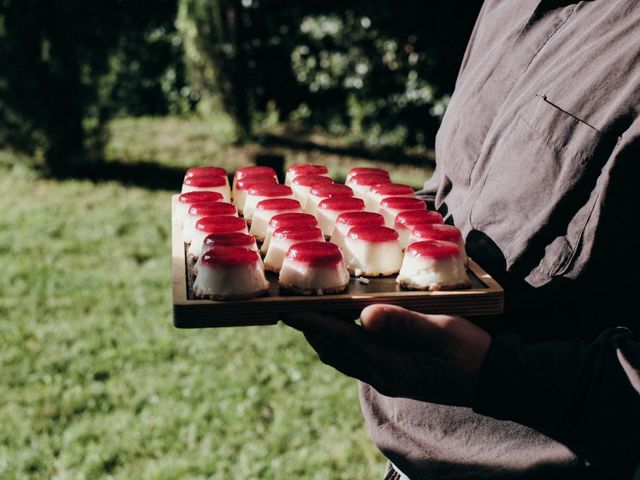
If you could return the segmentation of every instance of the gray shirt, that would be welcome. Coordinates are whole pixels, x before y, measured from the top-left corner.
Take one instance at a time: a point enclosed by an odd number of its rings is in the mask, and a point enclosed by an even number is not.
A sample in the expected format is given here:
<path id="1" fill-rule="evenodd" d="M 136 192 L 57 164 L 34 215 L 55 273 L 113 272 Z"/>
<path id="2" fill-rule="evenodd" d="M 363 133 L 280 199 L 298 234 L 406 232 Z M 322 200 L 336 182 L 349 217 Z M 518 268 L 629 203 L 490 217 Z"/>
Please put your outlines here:
<path id="1" fill-rule="evenodd" d="M 449 479 L 472 478 L 610 478 L 611 472 L 628 472 L 628 466 L 615 468 L 616 457 L 594 462 L 569 432 L 573 423 L 560 434 L 541 421 L 504 413 L 517 400 L 526 411 L 528 398 L 513 391 L 548 398 L 558 395 L 558 401 L 545 403 L 549 418 L 569 424 L 575 416 L 568 399 L 582 393 L 571 377 L 582 371 L 576 368 L 556 373 L 554 381 L 538 382 L 566 352 L 559 347 L 518 369 L 502 364 L 500 349 L 516 348 L 501 334 L 511 331 L 527 341 L 559 341 L 577 337 L 591 343 L 599 331 L 616 325 L 638 326 L 636 303 L 640 298 L 637 276 L 638 261 L 640 220 L 636 191 L 640 185 L 640 6 L 639 0 L 597 0 L 576 2 L 557 0 L 487 0 L 481 10 L 462 63 L 455 90 L 436 140 L 436 170 L 423 192 L 447 218 L 464 232 L 469 253 L 505 286 L 506 310 L 502 317 L 478 320 L 495 338 L 474 409 L 437 405 L 405 399 L 385 397 L 366 384 L 360 384 L 362 409 L 374 442 L 409 478 Z M 527 382 L 540 388 L 526 389 Z M 603 439 L 602 451 L 609 450 Z"/>

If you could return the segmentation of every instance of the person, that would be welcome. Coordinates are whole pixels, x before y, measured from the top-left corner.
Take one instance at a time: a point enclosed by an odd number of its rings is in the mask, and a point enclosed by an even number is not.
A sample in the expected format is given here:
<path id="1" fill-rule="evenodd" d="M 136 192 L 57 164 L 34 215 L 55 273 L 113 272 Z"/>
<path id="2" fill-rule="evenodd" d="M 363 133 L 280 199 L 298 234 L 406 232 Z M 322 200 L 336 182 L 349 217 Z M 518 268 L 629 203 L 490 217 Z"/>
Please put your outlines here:
<path id="1" fill-rule="evenodd" d="M 419 314 L 391 306 L 370 306 L 361 313 L 361 325 L 311 313 L 295 313 L 283 321 L 302 331 L 325 362 L 358 379 L 363 415 L 374 442 L 394 466 L 388 478 L 435 479 L 578 479 L 631 478 L 640 458 L 640 348 L 631 331 L 640 331 L 638 324 L 640 221 L 636 202 L 640 173 L 640 4 L 635 0 L 602 1 L 538 0 L 485 0 L 463 58 L 455 89 L 436 139 L 436 169 L 421 194 L 464 233 L 468 254 L 505 287 L 504 315 L 470 321 L 459 317 Z"/>

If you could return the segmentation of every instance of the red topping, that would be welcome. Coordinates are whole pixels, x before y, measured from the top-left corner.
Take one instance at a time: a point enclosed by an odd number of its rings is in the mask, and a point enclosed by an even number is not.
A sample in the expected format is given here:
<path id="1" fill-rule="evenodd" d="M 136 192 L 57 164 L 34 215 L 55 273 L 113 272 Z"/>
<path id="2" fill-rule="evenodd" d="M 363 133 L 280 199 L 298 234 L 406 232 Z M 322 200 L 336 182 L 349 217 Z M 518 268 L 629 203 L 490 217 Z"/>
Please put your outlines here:
<path id="1" fill-rule="evenodd" d="M 371 186 L 386 183 L 390 183 L 390 180 L 388 176 L 380 175 L 359 174 L 351 177 L 349 182 L 356 185 Z"/>
<path id="2" fill-rule="evenodd" d="M 181 203 L 190 205 L 196 203 L 209 202 L 213 202 L 218 201 L 223 199 L 223 195 L 217 192 L 197 191 L 186 193 L 180 195 L 178 201 Z"/>
<path id="3" fill-rule="evenodd" d="M 313 215 L 304 213 L 284 213 L 273 216 L 269 222 L 269 226 L 274 229 L 281 227 L 287 226 L 300 225 L 310 225 L 314 226 L 318 225 L 318 221 Z"/>
<path id="4" fill-rule="evenodd" d="M 336 221 L 336 225 L 360 226 L 365 225 L 371 225 L 384 226 L 384 217 L 378 213 L 366 212 L 347 212 L 339 215 Z"/>
<path id="5" fill-rule="evenodd" d="M 347 236 L 354 239 L 364 240 L 370 242 L 387 242 L 397 240 L 399 237 L 398 233 L 394 230 L 383 226 L 367 225 L 363 226 L 356 226 L 350 229 Z"/>
<path id="6" fill-rule="evenodd" d="M 319 203 L 318 208 L 321 209 L 336 211 L 343 211 L 364 210 L 365 206 L 364 201 L 359 198 L 353 197 L 338 197 L 336 198 L 327 198 L 323 200 Z"/>
<path id="7" fill-rule="evenodd" d="M 383 169 L 366 167 L 353 167 L 349 172 L 347 177 L 347 181 L 350 181 L 354 177 L 358 175 L 379 175 L 389 177 L 389 173 Z"/>
<path id="8" fill-rule="evenodd" d="M 292 174 L 296 176 L 301 175 L 318 175 L 327 174 L 328 170 L 325 166 L 314 164 L 298 164 L 290 167 L 287 171 L 287 173 Z"/>
<path id="9" fill-rule="evenodd" d="M 253 236 L 247 234 L 236 232 L 232 232 L 230 233 L 215 233 L 207 236 L 204 241 L 204 245 L 208 247 L 212 247 L 225 246 L 223 247 L 235 246 L 249 248 L 257 243 Z"/>
<path id="10" fill-rule="evenodd" d="M 314 175 L 298 175 L 292 182 L 293 184 L 308 187 L 318 184 L 326 184 L 333 183 L 332 179 L 326 176 Z"/>
<path id="11" fill-rule="evenodd" d="M 237 169 L 234 176 L 237 181 L 248 178 L 252 177 L 261 176 L 267 176 L 277 178 L 275 170 L 273 168 L 264 166 L 245 166 Z"/>
<path id="12" fill-rule="evenodd" d="M 413 210 L 426 210 L 426 202 L 417 198 L 407 197 L 386 197 L 381 202 L 381 208 L 404 211 Z"/>
<path id="13" fill-rule="evenodd" d="M 319 228 L 311 225 L 296 225 L 294 226 L 284 226 L 275 229 L 273 233 L 273 238 L 306 241 L 311 240 L 319 240 L 324 239 L 322 232 Z"/>
<path id="14" fill-rule="evenodd" d="M 272 211 L 293 210 L 301 208 L 299 201 L 293 199 L 279 198 L 271 199 L 259 201 L 255 209 L 261 210 Z"/>
<path id="15" fill-rule="evenodd" d="M 338 247 L 334 244 L 327 242 L 313 241 L 311 242 L 305 242 L 292 245 L 289 249 L 286 256 L 288 260 L 301 263 L 312 266 L 333 266 L 339 264 L 342 260 L 342 255 Z"/>
<path id="16" fill-rule="evenodd" d="M 427 240 L 410 244 L 406 250 L 406 254 L 419 257 L 434 258 L 441 258 L 455 256 L 459 256 L 460 252 L 459 247 L 454 243 L 444 241 L 432 240 Z"/>
<path id="17" fill-rule="evenodd" d="M 462 240 L 462 235 L 460 230 L 454 226 L 442 224 L 418 224 L 413 228 L 412 233 L 414 236 L 422 240 L 437 240 L 455 242 Z"/>
<path id="18" fill-rule="evenodd" d="M 244 233 L 247 228 L 246 222 L 242 219 L 238 217 L 229 216 L 225 217 L 211 217 L 207 216 L 197 221 L 196 226 L 196 230 L 209 234 L 216 233 L 226 233 L 239 232 Z"/>
<path id="19" fill-rule="evenodd" d="M 280 184 L 264 184 L 260 183 L 262 184 L 257 184 L 251 187 L 248 192 L 249 195 L 265 197 L 283 197 L 292 195 L 292 191 L 290 187 Z"/>
<path id="20" fill-rule="evenodd" d="M 237 215 L 237 210 L 235 206 L 229 203 L 217 201 L 215 202 L 205 202 L 193 204 L 188 211 L 190 215 L 203 217 L 206 216 L 233 215 L 233 216 Z"/>
<path id="21" fill-rule="evenodd" d="M 322 184 L 313 186 L 310 191 L 311 195 L 322 198 L 347 197 L 353 197 L 353 190 L 349 187 L 345 185 L 337 183 L 332 183 L 330 184 Z"/>
<path id="22" fill-rule="evenodd" d="M 223 168 L 210 166 L 201 166 L 199 167 L 193 167 L 188 169 L 185 175 L 185 178 L 197 177 L 208 176 L 218 176 L 225 177 L 227 176 L 226 172 Z"/>
<path id="23" fill-rule="evenodd" d="M 193 176 L 195 177 L 184 178 L 184 184 L 186 185 L 195 187 L 200 188 L 217 187 L 221 187 L 226 185 L 226 177 L 216 176 Z"/>
<path id="24" fill-rule="evenodd" d="M 441 214 L 435 211 L 413 210 L 400 212 L 395 219 L 395 227 L 410 228 L 420 224 L 439 224 L 443 223 L 443 218 Z"/>
<path id="25" fill-rule="evenodd" d="M 408 185 L 391 183 L 383 183 L 371 187 L 370 192 L 378 195 L 389 196 L 396 196 L 411 195 L 415 193 L 412 187 Z"/>
<path id="26" fill-rule="evenodd" d="M 212 266 L 252 265 L 253 265 L 259 262 L 260 258 L 257 251 L 241 247 L 232 247 L 230 248 L 226 248 L 222 251 L 210 250 L 202 256 L 201 261 L 203 265 Z"/>
<path id="27" fill-rule="evenodd" d="M 259 184 L 269 184 L 273 185 L 278 183 L 276 178 L 272 176 L 266 176 L 261 175 L 257 176 L 254 176 L 243 179 L 237 181 L 236 185 L 236 189 L 245 191 Z"/>

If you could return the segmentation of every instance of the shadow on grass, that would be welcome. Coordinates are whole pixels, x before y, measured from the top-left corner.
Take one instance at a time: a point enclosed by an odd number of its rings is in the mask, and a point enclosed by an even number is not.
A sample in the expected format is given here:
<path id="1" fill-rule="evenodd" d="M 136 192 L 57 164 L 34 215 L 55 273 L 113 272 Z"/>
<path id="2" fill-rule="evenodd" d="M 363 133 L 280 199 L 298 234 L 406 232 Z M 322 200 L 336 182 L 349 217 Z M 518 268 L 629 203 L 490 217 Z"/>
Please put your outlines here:
<path id="1" fill-rule="evenodd" d="M 185 172 L 184 168 L 167 167 L 151 161 L 141 161 L 133 163 L 127 163 L 120 161 L 110 161 L 106 162 L 93 162 L 70 169 L 57 169 L 51 172 L 48 177 L 59 180 L 79 179 L 92 181 L 96 183 L 114 181 L 125 185 L 143 188 L 150 190 L 171 190 L 176 191 L 180 190 Z"/>
<path id="2" fill-rule="evenodd" d="M 408 153 L 399 148 L 394 148 L 382 149 L 373 151 L 364 147 L 352 146 L 344 146 L 346 147 L 324 145 L 308 140 L 299 140 L 283 135 L 267 134 L 260 137 L 260 144 L 264 147 L 281 147 L 293 150 L 304 151 L 315 151 L 328 154 L 350 157 L 354 157 L 374 161 L 384 161 L 402 164 L 425 166 L 435 166 L 435 162 L 432 154 L 422 155 Z"/>

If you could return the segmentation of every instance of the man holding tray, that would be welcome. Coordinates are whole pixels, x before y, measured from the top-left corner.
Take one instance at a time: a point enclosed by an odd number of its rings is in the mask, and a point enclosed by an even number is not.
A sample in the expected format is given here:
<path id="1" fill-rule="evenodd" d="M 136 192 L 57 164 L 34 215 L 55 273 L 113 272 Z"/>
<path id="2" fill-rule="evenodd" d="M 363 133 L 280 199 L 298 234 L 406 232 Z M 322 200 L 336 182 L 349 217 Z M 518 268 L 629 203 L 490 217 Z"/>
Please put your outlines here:
<path id="1" fill-rule="evenodd" d="M 538 0 L 486 0 L 464 56 L 455 90 L 436 141 L 437 169 L 422 192 L 445 217 L 464 232 L 468 254 L 505 287 L 505 314 L 498 318 L 476 319 L 475 324 L 459 317 L 420 314 L 392 306 L 370 306 L 361 313 L 361 325 L 311 313 L 291 315 L 284 322 L 302 331 L 323 361 L 360 380 L 362 410 L 374 442 L 393 464 L 386 478 L 439 479 L 581 479 L 630 478 L 640 462 L 640 345 L 631 331 L 640 332 L 636 303 L 639 299 L 640 217 L 636 211 L 640 166 L 640 4 L 635 0 L 604 1 Z"/>

